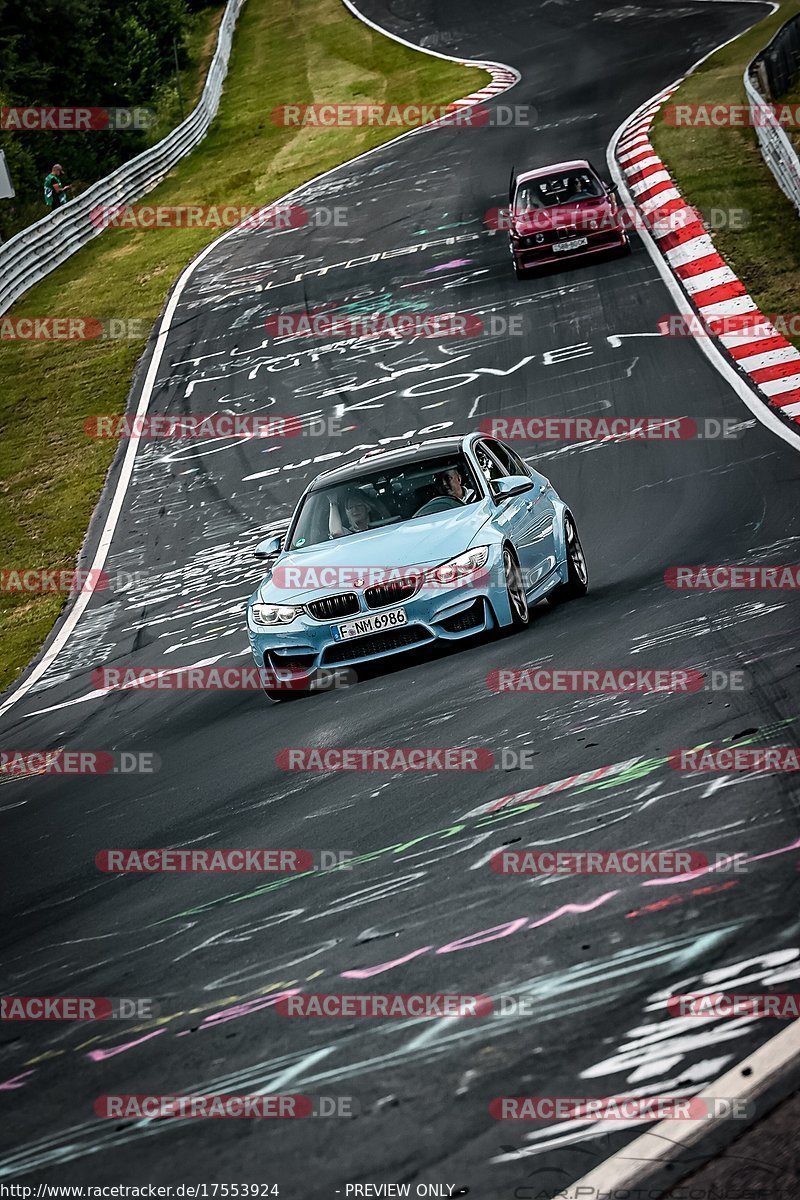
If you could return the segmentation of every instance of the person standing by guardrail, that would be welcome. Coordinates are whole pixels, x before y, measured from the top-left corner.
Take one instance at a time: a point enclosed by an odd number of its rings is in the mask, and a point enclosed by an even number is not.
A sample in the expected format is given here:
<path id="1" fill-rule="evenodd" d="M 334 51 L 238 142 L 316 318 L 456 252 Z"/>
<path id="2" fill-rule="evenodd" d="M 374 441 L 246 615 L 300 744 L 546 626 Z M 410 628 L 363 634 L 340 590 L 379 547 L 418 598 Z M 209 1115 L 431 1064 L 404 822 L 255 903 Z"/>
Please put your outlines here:
<path id="1" fill-rule="evenodd" d="M 44 201 L 50 212 L 65 204 L 68 199 L 67 192 L 72 185 L 64 184 L 61 180 L 63 173 L 63 166 L 57 163 L 52 166 L 51 171 L 44 179 Z"/>

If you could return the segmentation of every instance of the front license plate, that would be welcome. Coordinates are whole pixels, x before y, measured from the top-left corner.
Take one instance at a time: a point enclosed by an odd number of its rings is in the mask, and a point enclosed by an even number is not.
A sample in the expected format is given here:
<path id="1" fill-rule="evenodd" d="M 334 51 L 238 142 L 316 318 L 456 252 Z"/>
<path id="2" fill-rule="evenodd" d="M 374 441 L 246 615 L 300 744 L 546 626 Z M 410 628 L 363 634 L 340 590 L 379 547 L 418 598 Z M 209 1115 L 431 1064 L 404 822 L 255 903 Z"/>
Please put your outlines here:
<path id="1" fill-rule="evenodd" d="M 400 626 L 408 623 L 405 608 L 398 608 L 349 621 L 331 628 L 335 640 L 344 640 Z"/>
<path id="2" fill-rule="evenodd" d="M 574 239 L 567 241 L 553 244 L 552 248 L 553 252 L 568 252 L 582 247 L 588 244 L 588 237 Z"/>

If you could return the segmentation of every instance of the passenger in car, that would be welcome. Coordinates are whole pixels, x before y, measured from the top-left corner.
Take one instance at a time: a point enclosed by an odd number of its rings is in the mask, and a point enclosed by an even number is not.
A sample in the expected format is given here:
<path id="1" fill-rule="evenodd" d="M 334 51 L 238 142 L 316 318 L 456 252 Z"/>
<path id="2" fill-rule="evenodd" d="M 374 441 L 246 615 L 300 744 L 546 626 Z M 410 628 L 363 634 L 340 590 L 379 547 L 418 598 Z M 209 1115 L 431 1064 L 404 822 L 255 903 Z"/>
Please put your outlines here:
<path id="1" fill-rule="evenodd" d="M 343 500 L 330 500 L 329 532 L 332 538 L 368 530 L 385 518 L 385 514 L 376 502 L 372 507 L 367 499 L 361 491 L 355 489 L 346 493 Z M 344 520 L 341 515 L 342 508 L 344 512 Z"/>

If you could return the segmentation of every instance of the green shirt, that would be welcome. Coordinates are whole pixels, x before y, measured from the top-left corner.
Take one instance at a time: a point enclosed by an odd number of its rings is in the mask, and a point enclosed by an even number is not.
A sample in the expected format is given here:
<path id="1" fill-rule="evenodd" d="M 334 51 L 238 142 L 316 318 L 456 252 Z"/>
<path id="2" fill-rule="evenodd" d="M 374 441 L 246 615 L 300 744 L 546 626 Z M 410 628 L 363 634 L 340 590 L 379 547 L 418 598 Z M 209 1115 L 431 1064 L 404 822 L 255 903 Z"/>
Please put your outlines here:
<path id="1" fill-rule="evenodd" d="M 67 199 L 66 193 L 63 189 L 63 185 L 61 177 L 51 172 L 46 177 L 44 181 L 44 200 L 46 205 L 51 208 L 57 205 L 62 205 L 66 203 Z M 54 183 L 60 184 L 62 191 L 56 192 L 54 188 Z"/>

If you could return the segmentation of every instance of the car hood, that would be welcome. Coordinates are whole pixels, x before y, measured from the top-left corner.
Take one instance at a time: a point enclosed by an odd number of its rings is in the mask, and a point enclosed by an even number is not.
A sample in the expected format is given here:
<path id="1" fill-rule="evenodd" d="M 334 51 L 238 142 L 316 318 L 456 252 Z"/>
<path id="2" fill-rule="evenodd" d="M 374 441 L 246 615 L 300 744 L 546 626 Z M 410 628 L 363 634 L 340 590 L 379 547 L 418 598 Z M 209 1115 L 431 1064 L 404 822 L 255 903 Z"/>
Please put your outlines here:
<path id="1" fill-rule="evenodd" d="M 527 235 L 538 232 L 543 232 L 565 226 L 586 226 L 590 220 L 608 220 L 612 212 L 610 201 L 602 199 L 558 206 L 549 209 L 540 209 L 514 217 L 513 225 L 516 232 L 521 235 Z"/>
<path id="2" fill-rule="evenodd" d="M 305 603 L 318 597 L 354 589 L 345 572 L 349 568 L 384 568 L 390 571 L 400 568 L 433 567 L 466 551 L 491 516 L 493 504 L 486 499 L 476 504 L 336 539 L 281 555 L 252 598 L 269 603 Z M 343 583 L 324 586 L 304 586 L 302 581 L 324 568 L 343 568 Z M 299 568 L 300 586 L 284 586 L 287 568 Z"/>

